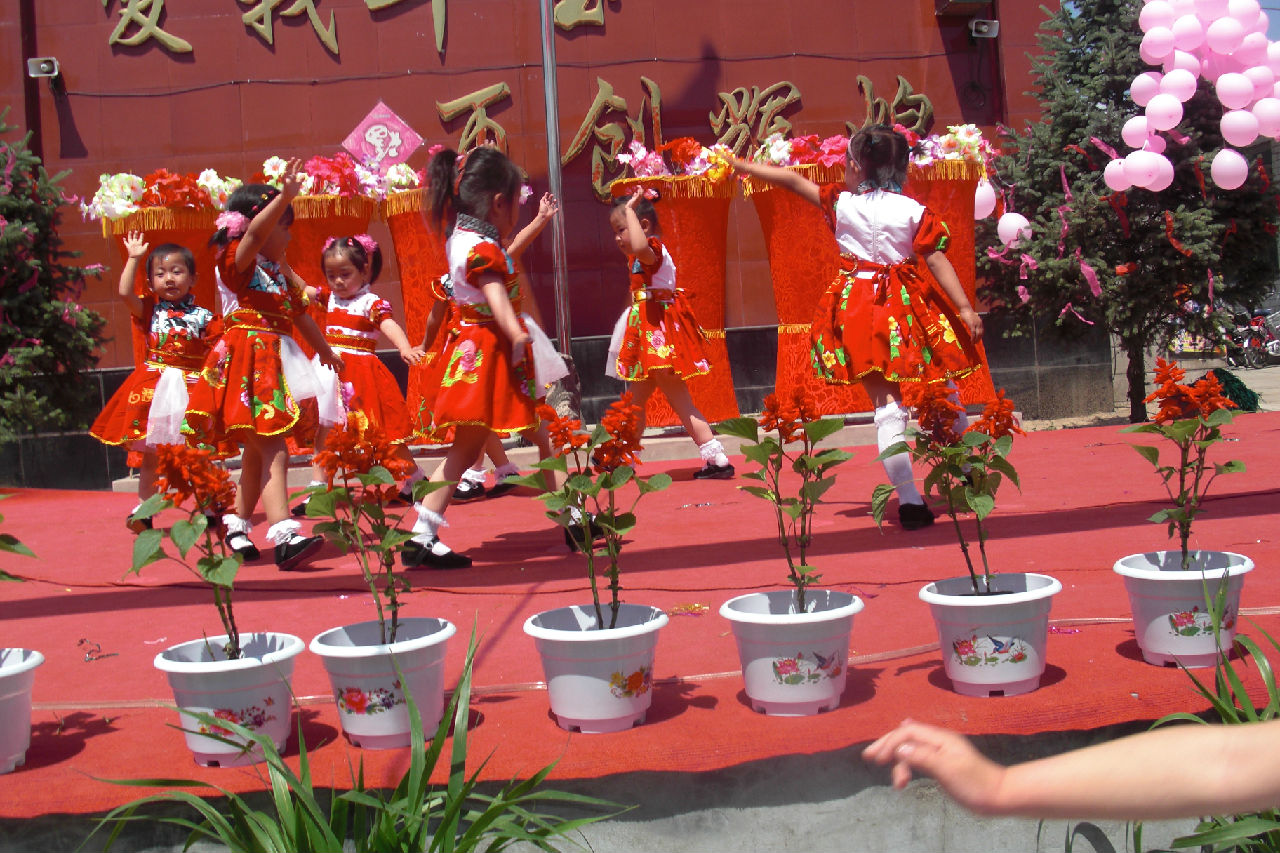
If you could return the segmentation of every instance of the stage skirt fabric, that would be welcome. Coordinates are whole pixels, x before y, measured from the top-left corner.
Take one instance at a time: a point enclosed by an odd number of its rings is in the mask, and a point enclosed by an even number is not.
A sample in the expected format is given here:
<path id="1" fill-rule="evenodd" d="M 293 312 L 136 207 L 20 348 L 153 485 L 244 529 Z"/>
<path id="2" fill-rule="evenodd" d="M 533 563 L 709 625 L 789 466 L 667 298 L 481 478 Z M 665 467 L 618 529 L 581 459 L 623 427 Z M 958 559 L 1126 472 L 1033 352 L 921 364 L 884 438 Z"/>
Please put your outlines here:
<path id="1" fill-rule="evenodd" d="M 633 292 L 633 304 L 626 309 L 615 324 L 606 365 L 606 375 L 626 381 L 643 381 L 654 371 L 669 370 L 682 379 L 709 374 L 711 367 L 703 345 L 704 335 L 681 290 L 671 292 L 649 290 Z"/>
<path id="2" fill-rule="evenodd" d="M 362 412 L 371 423 L 381 427 L 389 441 L 400 443 L 411 441 L 415 434 L 405 402 L 395 378 L 378 357 L 372 353 L 358 353 L 345 349 L 340 351 L 344 366 L 340 377 L 313 358 L 313 367 L 319 371 L 323 381 L 323 386 L 317 398 L 320 422 L 324 427 L 345 422 L 347 410 Z M 350 383 L 353 394 L 349 402 L 345 401 L 340 385 Z"/>
<path id="3" fill-rule="evenodd" d="M 424 396 L 421 404 L 429 409 L 429 417 L 420 419 L 426 423 L 425 435 L 437 435 L 451 427 L 474 425 L 485 426 L 497 433 L 508 435 L 532 428 L 537 424 L 532 354 L 527 346 L 525 358 L 518 367 L 512 367 L 510 342 L 491 322 L 458 322 L 449 329 L 443 349 L 424 375 L 424 381 L 437 384 L 434 399 L 428 404 Z"/>
<path id="4" fill-rule="evenodd" d="M 109 401 L 90 427 L 89 433 L 105 444 L 134 446 L 136 442 L 139 449 L 167 443 L 185 443 L 185 438 L 173 428 L 173 420 L 165 418 L 164 413 L 176 411 L 179 426 L 189 398 L 187 384 L 195 382 L 198 374 L 194 371 L 187 373 L 176 367 L 165 367 L 151 363 L 145 363 L 133 371 Z"/>

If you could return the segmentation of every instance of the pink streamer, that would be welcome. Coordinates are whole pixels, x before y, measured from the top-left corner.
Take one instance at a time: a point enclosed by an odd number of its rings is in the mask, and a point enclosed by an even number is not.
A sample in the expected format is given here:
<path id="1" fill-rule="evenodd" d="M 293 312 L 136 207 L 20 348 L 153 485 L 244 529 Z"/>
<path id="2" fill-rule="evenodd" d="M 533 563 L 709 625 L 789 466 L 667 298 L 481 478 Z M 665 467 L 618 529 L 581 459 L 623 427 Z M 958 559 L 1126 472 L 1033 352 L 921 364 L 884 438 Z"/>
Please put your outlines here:
<path id="1" fill-rule="evenodd" d="M 1094 325 L 1094 322 L 1086 319 L 1076 310 L 1071 302 L 1068 302 L 1060 312 L 1059 317 L 1066 315 L 1069 312 L 1073 314 L 1078 320 L 1088 325 Z"/>
<path id="2" fill-rule="evenodd" d="M 1062 222 L 1062 226 L 1060 232 L 1058 247 L 1058 257 L 1061 258 L 1065 251 L 1065 239 L 1069 231 L 1069 227 L 1066 215 L 1071 209 L 1070 205 L 1063 205 L 1057 208 L 1057 212 Z"/>
<path id="3" fill-rule="evenodd" d="M 1060 165 L 1060 175 L 1064 193 L 1065 199 L 1068 202 L 1072 201 L 1073 197 L 1069 185 L 1065 171 L 1065 165 Z"/>
<path id="4" fill-rule="evenodd" d="M 1081 254 L 1081 250 L 1077 247 L 1075 255 L 1080 267 L 1081 272 L 1086 281 L 1089 285 L 1092 295 L 1096 298 L 1101 296 L 1102 292 L 1096 272 L 1088 263 L 1084 261 Z"/>
<path id="5" fill-rule="evenodd" d="M 1090 137 L 1090 142 L 1110 158 L 1113 159 L 1118 159 L 1118 155 L 1115 149 L 1108 145 L 1097 137 Z"/>
<path id="6" fill-rule="evenodd" d="M 1020 279 L 1025 280 L 1028 278 L 1028 269 L 1033 271 L 1038 269 L 1038 262 L 1032 257 L 1024 253 L 1021 256 L 1021 263 L 1019 273 Z"/>
<path id="7" fill-rule="evenodd" d="M 37 273 L 33 273 L 30 278 L 23 284 L 18 287 L 18 293 L 26 293 L 36 286 L 38 279 Z"/>
<path id="8" fill-rule="evenodd" d="M 1022 304 L 1029 302 L 1031 297 L 1029 292 L 1026 287 L 1022 285 L 1018 285 L 1016 289 Z"/>
<path id="9" fill-rule="evenodd" d="M 988 246 L 987 251 L 989 259 L 999 262 L 1005 265 L 1014 265 L 1015 261 L 1006 256 L 1009 250 L 1008 246 L 997 252 L 994 247 Z"/>
<path id="10" fill-rule="evenodd" d="M 1208 271 L 1208 302 L 1210 311 L 1213 311 L 1215 278 L 1211 268 Z"/>
<path id="11" fill-rule="evenodd" d="M 1169 136 L 1171 140 L 1180 145 L 1185 145 L 1190 141 L 1190 137 L 1173 130 L 1165 131 Z"/>

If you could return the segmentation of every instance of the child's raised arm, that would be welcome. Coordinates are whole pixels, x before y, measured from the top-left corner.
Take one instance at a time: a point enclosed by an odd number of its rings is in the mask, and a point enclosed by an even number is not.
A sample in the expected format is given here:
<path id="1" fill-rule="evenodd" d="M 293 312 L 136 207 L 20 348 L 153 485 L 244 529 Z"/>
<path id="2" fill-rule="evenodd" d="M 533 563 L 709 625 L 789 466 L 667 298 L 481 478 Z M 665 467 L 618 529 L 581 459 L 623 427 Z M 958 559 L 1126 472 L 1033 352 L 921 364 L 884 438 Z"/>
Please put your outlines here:
<path id="1" fill-rule="evenodd" d="M 955 307 L 960 318 L 965 325 L 971 337 L 976 340 L 982 336 L 983 324 L 980 317 L 972 307 L 948 258 L 941 252 L 933 252 L 923 256 L 926 264 Z"/>
<path id="2" fill-rule="evenodd" d="M 421 350 L 413 348 L 408 340 L 405 332 L 394 320 L 389 317 L 379 324 L 379 329 L 396 348 L 404 361 L 409 364 L 417 364 L 423 357 Z"/>
<path id="3" fill-rule="evenodd" d="M 129 231 L 123 241 L 128 256 L 121 272 L 118 287 L 118 295 L 125 302 L 132 316 L 145 320 L 143 300 L 137 296 L 134 285 L 138 268 L 150 245 L 144 241 L 142 231 Z"/>
<path id="4" fill-rule="evenodd" d="M 539 210 L 530 223 L 517 234 L 506 247 L 507 254 L 514 259 L 518 258 L 528 246 L 540 233 L 559 211 L 558 200 L 549 192 L 543 195 L 539 203 Z"/>
<path id="5" fill-rule="evenodd" d="M 247 270 L 256 263 L 256 257 L 270 236 L 276 224 L 285 211 L 300 192 L 303 175 L 302 159 L 294 158 L 288 162 L 283 176 L 281 191 L 250 221 L 245 234 L 237 248 L 234 261 L 237 269 L 241 271 Z"/>
<path id="6" fill-rule="evenodd" d="M 795 193 L 816 206 L 821 206 L 820 190 L 819 185 L 798 173 L 781 167 L 749 161 L 731 156 L 727 160 L 736 172 L 742 173 Z"/>
<path id="7" fill-rule="evenodd" d="M 643 196 L 643 189 L 637 189 L 627 201 L 623 208 L 626 224 L 626 241 L 631 255 L 635 256 L 644 266 L 651 266 L 658 263 L 658 257 L 649 244 L 649 239 L 642 226 L 635 210 L 635 206 Z"/>

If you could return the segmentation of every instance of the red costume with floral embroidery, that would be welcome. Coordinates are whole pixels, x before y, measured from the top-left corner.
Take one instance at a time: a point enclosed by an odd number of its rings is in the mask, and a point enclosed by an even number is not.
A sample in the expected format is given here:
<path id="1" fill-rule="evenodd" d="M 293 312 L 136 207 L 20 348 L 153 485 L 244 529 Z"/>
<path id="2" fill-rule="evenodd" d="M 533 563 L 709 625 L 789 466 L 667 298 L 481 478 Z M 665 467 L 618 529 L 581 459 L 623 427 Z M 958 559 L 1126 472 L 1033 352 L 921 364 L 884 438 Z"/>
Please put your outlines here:
<path id="1" fill-rule="evenodd" d="M 527 345 L 524 358 L 520 365 L 512 365 L 512 345 L 495 321 L 480 286 L 482 277 L 500 275 L 519 323 L 521 300 L 519 277 L 513 260 L 506 254 L 488 223 L 461 215 L 445 246 L 450 268 L 449 293 L 454 316 L 442 332 L 444 339 L 438 358 L 423 375 L 439 385 L 429 406 L 430 417 L 422 417 L 428 435 L 461 425 L 481 425 L 501 434 L 512 434 L 537 426 L 532 356 Z"/>
<path id="2" fill-rule="evenodd" d="M 821 187 L 822 209 L 838 243 L 842 268 L 820 301 L 811 329 L 811 353 L 815 374 L 832 384 L 850 384 L 875 371 L 894 382 L 939 381 L 962 377 L 979 368 L 980 360 L 966 329 L 946 295 L 921 266 L 919 255 L 946 250 L 949 237 L 945 224 L 927 208 L 907 196 L 881 189 L 855 194 L 838 184 Z"/>
<path id="3" fill-rule="evenodd" d="M 206 358 L 200 381 L 193 386 L 184 431 L 196 435 L 202 443 L 236 438 L 246 432 L 267 436 L 286 433 L 298 420 L 300 407 L 290 391 L 281 355 L 282 339 L 292 334 L 294 319 L 306 310 L 307 297 L 290 286 L 277 265 L 259 256 L 248 270 L 238 270 L 234 261 L 240 239 L 232 239 L 215 259 L 223 286 L 238 303 L 224 314 L 222 338 Z"/>
<path id="4" fill-rule="evenodd" d="M 375 353 L 375 344 L 381 324 L 393 316 L 391 303 L 375 294 L 367 285 L 352 298 L 341 298 L 322 287 L 319 297 L 327 304 L 325 337 L 330 345 L 344 359 L 339 381 L 351 383 L 355 395 L 348 404 L 349 411 L 361 411 L 372 423 L 381 427 L 390 442 L 403 443 L 413 438 L 414 432 L 404 398 L 394 377 Z"/>
<path id="5" fill-rule="evenodd" d="M 647 266 L 634 256 L 628 256 L 631 304 L 618 319 L 609 351 L 617 353 L 612 365 L 613 371 L 606 370 L 606 374 L 627 381 L 644 381 L 652 371 L 669 370 L 682 379 L 709 374 L 710 366 L 703 344 L 705 336 L 682 291 L 676 287 L 676 269 L 672 258 L 658 238 L 649 237 L 649 246 L 657 257 L 656 263 Z"/>
<path id="6" fill-rule="evenodd" d="M 195 383 L 218 332 L 212 311 L 196 305 L 191 295 L 177 302 L 159 301 L 153 294 L 143 298 L 143 314 L 149 318 L 146 333 L 148 348 L 145 362 L 135 369 L 108 402 L 89 430 L 91 435 L 107 445 L 129 444 L 147 439 L 148 416 L 154 394 L 163 370 L 171 367 L 181 370 L 189 388 Z M 135 317 L 132 322 L 141 327 L 144 321 Z"/>

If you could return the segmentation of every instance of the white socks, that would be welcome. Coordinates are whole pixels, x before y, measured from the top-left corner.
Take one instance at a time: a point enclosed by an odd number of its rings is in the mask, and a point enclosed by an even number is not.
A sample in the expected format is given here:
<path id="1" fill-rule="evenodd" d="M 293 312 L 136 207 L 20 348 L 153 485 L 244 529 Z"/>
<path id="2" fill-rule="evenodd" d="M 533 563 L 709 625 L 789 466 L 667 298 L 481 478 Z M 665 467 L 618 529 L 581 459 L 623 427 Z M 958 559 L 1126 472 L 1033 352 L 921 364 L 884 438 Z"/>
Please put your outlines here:
<path id="1" fill-rule="evenodd" d="M 877 439 L 878 447 L 881 452 L 894 445 L 905 440 L 905 430 L 908 419 L 907 413 L 895 400 L 875 409 L 874 422 L 877 428 Z M 909 453 L 903 453 L 882 460 L 882 464 L 890 482 L 896 490 L 900 504 L 924 504 L 923 498 L 914 484 Z"/>
<path id="2" fill-rule="evenodd" d="M 267 532 L 267 539 L 275 545 L 281 545 L 288 544 L 302 537 L 298 533 L 301 527 L 299 521 L 288 519 L 271 525 Z"/>
<path id="3" fill-rule="evenodd" d="M 222 516 L 222 521 L 228 537 L 238 533 L 247 536 L 251 532 L 252 526 L 249 521 L 233 513 L 227 513 Z"/>
<path id="4" fill-rule="evenodd" d="M 413 473 L 401 482 L 401 491 L 411 493 L 414 485 L 421 480 L 425 478 L 425 473 L 419 468 L 415 467 Z"/>
<path id="5" fill-rule="evenodd" d="M 473 485 L 483 486 L 487 476 L 486 469 L 482 463 L 480 466 L 470 468 L 463 472 L 460 479 Z"/>
<path id="6" fill-rule="evenodd" d="M 509 462 L 494 469 L 494 473 L 495 485 L 500 484 L 509 476 L 515 476 L 519 475 L 519 468 L 514 464 Z"/>
<path id="7" fill-rule="evenodd" d="M 412 528 L 414 535 L 412 541 L 431 548 L 432 553 L 438 556 L 448 553 L 452 550 L 440 542 L 437 535 L 440 527 L 447 526 L 447 523 L 442 515 L 426 508 L 416 503 L 414 507 L 418 516 Z"/>
<path id="8" fill-rule="evenodd" d="M 719 467 L 723 467 L 728 465 L 728 460 L 722 444 L 718 439 L 713 438 L 703 444 L 699 445 L 699 451 L 701 459 L 708 465 L 713 465 Z"/>

